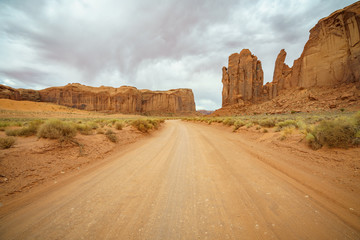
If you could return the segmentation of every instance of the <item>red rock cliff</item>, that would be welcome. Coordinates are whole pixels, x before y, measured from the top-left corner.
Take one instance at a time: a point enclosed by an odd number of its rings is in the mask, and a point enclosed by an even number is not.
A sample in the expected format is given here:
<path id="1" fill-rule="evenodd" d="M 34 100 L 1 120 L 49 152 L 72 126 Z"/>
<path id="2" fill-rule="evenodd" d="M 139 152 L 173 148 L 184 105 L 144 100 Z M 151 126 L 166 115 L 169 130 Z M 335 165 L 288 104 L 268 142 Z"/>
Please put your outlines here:
<path id="1" fill-rule="evenodd" d="M 310 31 L 310 36 L 299 59 L 295 60 L 292 68 L 290 68 L 284 63 L 286 55 L 285 50 L 281 50 L 275 64 L 273 82 L 269 84 L 266 89 L 269 93 L 270 99 L 278 95 L 278 92 L 284 89 L 288 89 L 300 87 L 302 88 L 321 87 L 331 87 L 343 84 L 351 83 L 360 81 L 360 2 L 356 2 L 346 8 L 336 11 L 329 16 L 320 20 Z"/>
<path id="2" fill-rule="evenodd" d="M 239 53 L 241 54 L 236 53 L 232 54 L 229 58 L 228 68 L 223 67 L 222 72 L 223 72 L 222 83 L 223 83 L 222 104 L 224 106 L 234 104 L 238 104 L 242 105 L 244 101 L 248 101 L 253 102 L 260 98 L 263 84 L 263 72 L 262 68 L 261 63 L 256 56 L 251 54 L 250 50 L 244 49 Z"/>
<path id="3" fill-rule="evenodd" d="M 139 90 L 135 87 L 123 86 L 118 88 L 108 87 L 91 87 L 74 83 L 76 84 L 69 84 L 63 87 L 53 87 L 38 91 L 33 90 L 15 89 L 0 85 L 0 98 L 7 98 L 15 100 L 23 100 L 49 102 L 80 109 L 94 111 L 127 113 L 132 114 L 147 113 L 154 114 L 173 113 L 177 114 L 190 113 L 195 113 L 195 107 L 194 96 L 191 89 L 177 89 L 166 91 L 161 91 Z"/>

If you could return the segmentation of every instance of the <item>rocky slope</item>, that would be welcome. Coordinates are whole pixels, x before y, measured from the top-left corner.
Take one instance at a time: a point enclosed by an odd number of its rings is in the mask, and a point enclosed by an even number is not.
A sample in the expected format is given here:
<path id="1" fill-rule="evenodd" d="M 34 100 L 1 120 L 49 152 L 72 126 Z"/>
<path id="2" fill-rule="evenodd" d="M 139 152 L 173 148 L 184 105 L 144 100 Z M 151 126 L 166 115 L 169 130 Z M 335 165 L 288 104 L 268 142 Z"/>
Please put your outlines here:
<path id="1" fill-rule="evenodd" d="M 135 87 L 123 86 L 118 88 L 108 87 L 91 87 L 74 83 L 76 84 L 69 84 L 63 87 L 53 87 L 38 91 L 33 90 L 15 89 L 6 86 L 0 85 L 0 98 L 5 98 L 15 100 L 24 100 L 33 101 L 50 102 L 66 106 L 85 110 L 117 113 L 140 114 L 168 114 L 172 113 L 177 114 L 195 113 L 195 105 L 193 93 L 191 89 L 177 89 L 166 91 L 161 91 L 139 90 Z"/>
<path id="2" fill-rule="evenodd" d="M 345 92 L 350 94 L 351 103 L 357 102 L 359 95 L 356 87 L 360 88 L 360 1 L 333 13 L 329 16 L 320 20 L 310 31 L 310 36 L 299 59 L 295 60 L 292 68 L 285 64 L 286 52 L 283 48 L 276 59 L 274 72 L 273 81 L 262 87 L 262 73 L 260 61 L 246 49 L 242 50 L 240 54 L 232 54 L 229 58 L 229 69 L 223 68 L 223 108 L 231 109 L 238 108 L 244 112 L 248 108 L 255 103 L 262 103 L 285 95 L 289 97 L 288 101 L 290 105 L 295 106 L 293 102 L 293 96 L 300 96 L 304 95 L 304 99 L 311 99 L 310 95 L 299 93 L 304 89 L 306 89 L 326 92 L 329 88 L 336 89 L 341 87 Z M 336 101 L 343 99 L 342 95 L 333 90 Z M 243 52 L 248 54 L 246 58 L 239 57 Z M 309 100 L 302 103 L 305 104 L 313 104 Z M 275 108 L 270 108 L 263 111 L 271 111 Z M 327 103 L 322 108 L 327 109 Z M 336 107 L 342 104 L 336 103 Z M 292 91 L 292 95 L 287 94 Z M 255 61 L 260 64 L 254 64 Z"/>

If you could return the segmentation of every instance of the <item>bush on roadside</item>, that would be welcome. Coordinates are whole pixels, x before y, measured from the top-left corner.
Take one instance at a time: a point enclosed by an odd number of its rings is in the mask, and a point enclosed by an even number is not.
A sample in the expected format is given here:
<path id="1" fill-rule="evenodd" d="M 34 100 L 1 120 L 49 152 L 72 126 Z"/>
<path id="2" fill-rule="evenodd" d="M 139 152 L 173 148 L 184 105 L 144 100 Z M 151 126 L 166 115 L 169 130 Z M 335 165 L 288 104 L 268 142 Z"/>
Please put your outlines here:
<path id="1" fill-rule="evenodd" d="M 326 145 L 332 148 L 332 147 L 347 148 L 351 146 L 355 140 L 358 129 L 356 125 L 352 121 L 345 119 L 338 119 L 334 120 L 325 120 L 319 123 L 314 129 L 312 133 L 314 136 L 316 141 L 322 145 Z"/>
<path id="2" fill-rule="evenodd" d="M 1 137 L 0 140 L 0 148 L 3 149 L 7 149 L 11 147 L 15 144 L 16 141 L 14 137 Z"/>
<path id="3" fill-rule="evenodd" d="M 152 127 L 154 126 L 145 119 L 139 119 L 135 120 L 130 124 L 134 127 L 140 131 L 144 133 L 147 133 L 150 129 L 154 128 Z"/>
<path id="4" fill-rule="evenodd" d="M 238 120 L 234 122 L 234 131 L 238 130 L 238 129 L 246 124 L 247 123 L 241 120 Z"/>
<path id="5" fill-rule="evenodd" d="M 124 126 L 124 123 L 122 122 L 116 122 L 115 124 L 115 128 L 118 130 L 122 130 Z"/>
<path id="6" fill-rule="evenodd" d="M 230 117 L 223 120 L 223 122 L 224 125 L 230 126 L 234 125 L 235 121 L 235 119 Z"/>
<path id="7" fill-rule="evenodd" d="M 270 128 L 275 126 L 276 124 L 276 120 L 273 118 L 268 118 L 266 119 L 260 120 L 258 123 L 260 126 Z"/>
<path id="8" fill-rule="evenodd" d="M 73 138 L 76 134 L 76 129 L 72 124 L 58 120 L 50 120 L 46 122 L 39 128 L 38 134 L 37 134 L 39 138 L 59 139 L 62 140 L 69 139 Z"/>
<path id="9" fill-rule="evenodd" d="M 118 140 L 118 139 L 115 133 L 110 129 L 108 129 L 105 134 L 108 139 L 112 142 L 116 143 Z"/>
<path id="10" fill-rule="evenodd" d="M 25 126 L 21 128 L 13 129 L 9 129 L 5 130 L 6 135 L 9 136 L 31 136 L 36 135 L 39 128 L 44 122 L 41 120 L 36 120 L 30 122 Z"/>
<path id="11" fill-rule="evenodd" d="M 81 123 L 80 124 L 76 124 L 75 126 L 76 130 L 80 132 L 83 135 L 91 135 L 93 133 L 93 129 L 90 125 Z"/>

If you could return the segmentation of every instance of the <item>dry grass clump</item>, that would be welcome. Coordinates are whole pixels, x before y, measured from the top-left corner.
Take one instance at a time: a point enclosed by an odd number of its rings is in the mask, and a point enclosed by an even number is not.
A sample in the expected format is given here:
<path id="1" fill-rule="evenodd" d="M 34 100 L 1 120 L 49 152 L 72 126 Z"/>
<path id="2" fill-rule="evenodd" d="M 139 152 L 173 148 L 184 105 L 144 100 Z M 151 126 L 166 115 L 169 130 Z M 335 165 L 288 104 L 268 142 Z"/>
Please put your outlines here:
<path id="1" fill-rule="evenodd" d="M 36 121 L 32 121 L 26 124 L 24 127 L 15 129 L 6 129 L 5 132 L 7 136 L 31 136 L 36 135 L 39 128 L 44 122 L 41 120 L 34 120 Z"/>
<path id="2" fill-rule="evenodd" d="M 154 129 L 158 129 L 159 125 L 164 122 L 164 119 L 138 119 L 131 122 L 131 125 L 140 131 L 144 133 L 146 133 L 150 130 L 154 128 Z"/>
<path id="3" fill-rule="evenodd" d="M 239 128 L 246 125 L 246 122 L 241 120 L 238 120 L 234 122 L 234 131 L 238 130 Z"/>
<path id="4" fill-rule="evenodd" d="M 350 148 L 348 147 L 359 145 L 360 140 L 360 112 L 358 112 L 351 117 L 345 117 L 329 120 L 324 120 L 314 127 L 309 129 L 306 138 L 308 145 L 314 149 L 318 149 L 323 146 L 327 146 L 331 148 Z"/>
<path id="5" fill-rule="evenodd" d="M 118 130 L 122 130 L 124 126 L 124 123 L 122 122 L 116 122 L 115 124 L 115 128 Z"/>
<path id="6" fill-rule="evenodd" d="M 75 124 L 75 126 L 76 130 L 80 132 L 83 135 L 91 135 L 93 133 L 93 129 L 90 125 L 86 124 L 85 124 L 79 123 L 81 124 Z"/>
<path id="7" fill-rule="evenodd" d="M 76 134 L 76 129 L 73 124 L 66 122 L 58 120 L 50 120 L 41 125 L 40 127 L 37 134 L 39 138 L 60 139 L 60 140 L 73 138 Z"/>
<path id="8" fill-rule="evenodd" d="M 3 149 L 7 149 L 11 147 L 15 144 L 16 140 L 14 137 L 3 137 L 1 138 L 0 139 L 0 148 Z"/>
<path id="9" fill-rule="evenodd" d="M 272 118 L 265 118 L 267 119 L 263 119 L 258 122 L 258 123 L 260 126 L 270 128 L 275 126 L 276 124 L 276 119 Z"/>
<path id="10" fill-rule="evenodd" d="M 112 142 L 116 143 L 118 140 L 118 139 L 115 133 L 110 129 L 109 129 L 105 132 L 105 136 Z"/>

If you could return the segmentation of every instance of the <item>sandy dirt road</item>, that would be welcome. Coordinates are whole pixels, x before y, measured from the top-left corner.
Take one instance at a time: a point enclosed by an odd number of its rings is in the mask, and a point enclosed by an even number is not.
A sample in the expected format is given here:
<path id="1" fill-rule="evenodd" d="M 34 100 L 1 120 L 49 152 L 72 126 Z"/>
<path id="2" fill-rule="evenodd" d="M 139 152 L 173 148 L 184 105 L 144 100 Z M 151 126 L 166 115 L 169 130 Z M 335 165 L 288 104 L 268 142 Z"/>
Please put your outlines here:
<path id="1" fill-rule="evenodd" d="M 344 192 L 340 189 L 287 163 L 286 159 L 290 156 L 242 139 L 239 135 L 208 126 L 178 121 L 167 121 L 166 126 L 152 137 L 131 145 L 128 149 L 116 153 L 106 164 L 57 184 L 37 191 L 0 208 L 0 239 L 360 239 L 359 193 Z"/>

